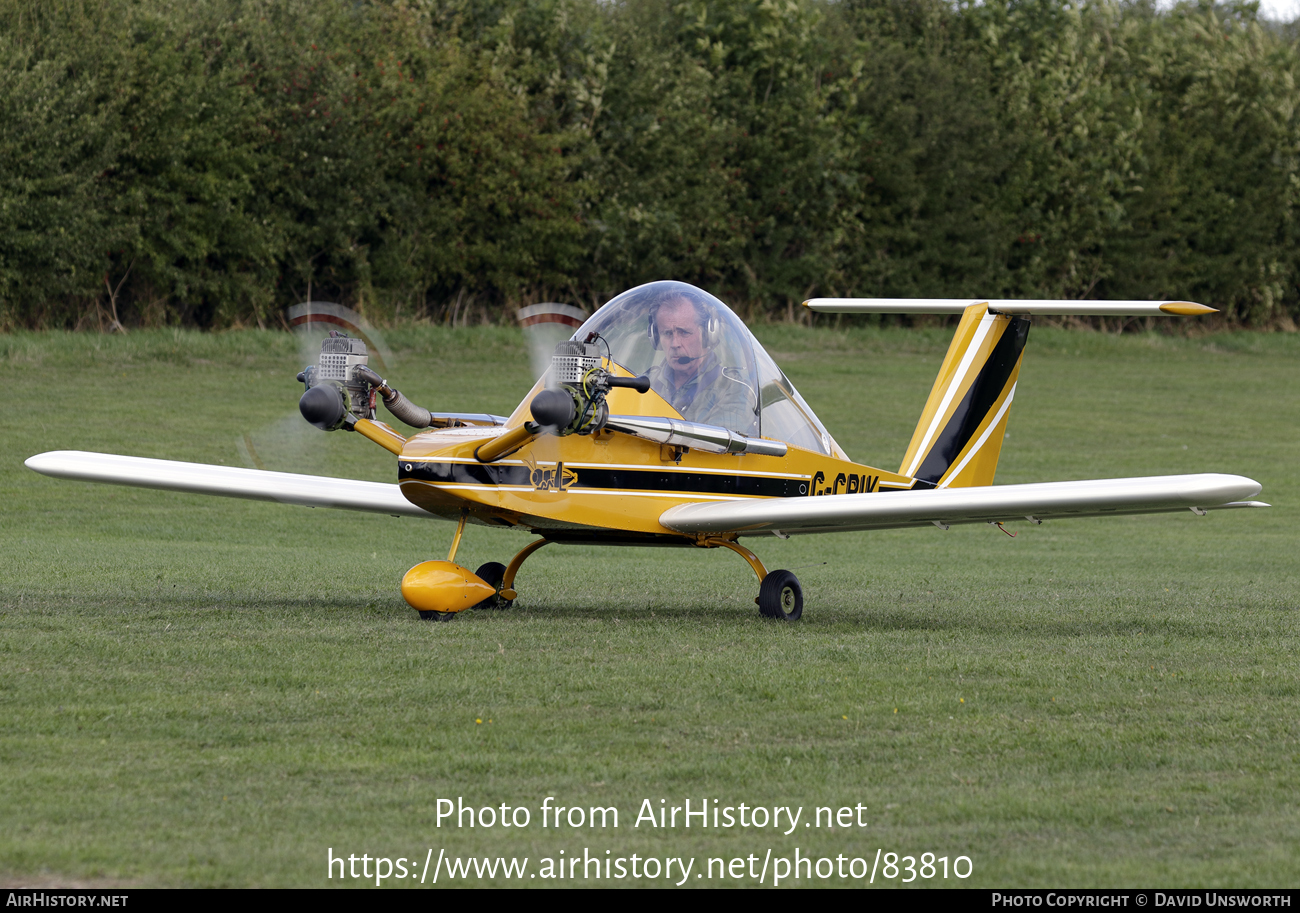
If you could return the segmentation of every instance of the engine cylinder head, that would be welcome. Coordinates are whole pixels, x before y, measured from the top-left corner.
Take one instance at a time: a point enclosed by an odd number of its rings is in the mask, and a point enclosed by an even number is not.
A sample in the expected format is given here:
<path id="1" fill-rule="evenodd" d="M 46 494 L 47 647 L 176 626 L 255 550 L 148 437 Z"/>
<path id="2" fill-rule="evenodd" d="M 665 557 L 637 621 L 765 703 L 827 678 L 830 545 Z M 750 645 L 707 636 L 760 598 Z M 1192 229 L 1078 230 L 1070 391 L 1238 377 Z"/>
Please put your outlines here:
<path id="1" fill-rule="evenodd" d="M 557 344 L 552 359 L 553 378 L 555 383 L 575 385 L 580 385 L 587 372 L 600 367 L 602 362 L 598 346 L 570 340 Z"/>

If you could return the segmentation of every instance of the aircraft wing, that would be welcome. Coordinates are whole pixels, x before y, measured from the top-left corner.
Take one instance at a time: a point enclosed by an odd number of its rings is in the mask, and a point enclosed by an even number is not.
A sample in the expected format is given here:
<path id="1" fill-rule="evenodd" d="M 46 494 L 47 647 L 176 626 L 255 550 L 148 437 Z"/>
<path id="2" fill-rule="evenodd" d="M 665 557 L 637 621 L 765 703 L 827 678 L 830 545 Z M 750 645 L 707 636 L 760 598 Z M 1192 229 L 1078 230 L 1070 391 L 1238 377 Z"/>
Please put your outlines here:
<path id="1" fill-rule="evenodd" d="M 1211 509 L 1269 506 L 1249 499 L 1262 489 L 1258 482 L 1236 475 L 1207 473 L 1200 474 L 903 491 L 793 498 L 752 499 L 679 505 L 661 514 L 660 523 L 668 529 L 686 533 L 788 534 L 895 528 L 933 524 L 943 529 L 952 524 L 1166 512 L 1190 509 L 1197 513 Z"/>
<path id="2" fill-rule="evenodd" d="M 429 518 L 435 516 L 411 503 L 402 494 L 398 485 L 337 478 L 79 451 L 53 451 L 34 456 L 25 461 L 27 468 L 52 477 L 210 495 L 268 501 L 290 504 Z"/>

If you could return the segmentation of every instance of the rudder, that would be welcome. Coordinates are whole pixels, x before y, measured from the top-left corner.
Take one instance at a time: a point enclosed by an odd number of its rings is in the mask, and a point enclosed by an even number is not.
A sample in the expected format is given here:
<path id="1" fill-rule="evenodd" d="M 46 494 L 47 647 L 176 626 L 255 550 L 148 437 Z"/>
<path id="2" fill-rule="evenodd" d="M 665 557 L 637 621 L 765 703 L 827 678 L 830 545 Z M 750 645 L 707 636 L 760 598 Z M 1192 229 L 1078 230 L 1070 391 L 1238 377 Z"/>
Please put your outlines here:
<path id="1" fill-rule="evenodd" d="M 983 302 L 966 307 L 900 467 L 900 473 L 938 488 L 992 485 L 1029 329 L 1029 318 L 990 312 L 989 305 Z"/>

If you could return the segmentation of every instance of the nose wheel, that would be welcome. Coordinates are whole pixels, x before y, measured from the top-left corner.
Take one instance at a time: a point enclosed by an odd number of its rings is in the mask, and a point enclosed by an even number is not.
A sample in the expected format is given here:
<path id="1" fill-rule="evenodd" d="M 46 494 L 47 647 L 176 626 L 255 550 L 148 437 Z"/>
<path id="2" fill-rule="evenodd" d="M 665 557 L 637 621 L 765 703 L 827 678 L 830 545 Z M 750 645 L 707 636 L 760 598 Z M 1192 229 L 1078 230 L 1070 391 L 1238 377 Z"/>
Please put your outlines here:
<path id="1" fill-rule="evenodd" d="M 501 594 L 507 567 L 499 562 L 489 562 L 480 566 L 475 573 L 483 581 L 496 589 L 496 593 L 472 607 L 476 609 L 509 609 L 513 604 L 513 599 L 506 599 Z"/>
<path id="2" fill-rule="evenodd" d="M 447 612 L 440 612 L 429 610 L 418 610 L 419 616 L 422 620 L 436 622 L 449 622 L 455 619 L 457 613 Z"/>

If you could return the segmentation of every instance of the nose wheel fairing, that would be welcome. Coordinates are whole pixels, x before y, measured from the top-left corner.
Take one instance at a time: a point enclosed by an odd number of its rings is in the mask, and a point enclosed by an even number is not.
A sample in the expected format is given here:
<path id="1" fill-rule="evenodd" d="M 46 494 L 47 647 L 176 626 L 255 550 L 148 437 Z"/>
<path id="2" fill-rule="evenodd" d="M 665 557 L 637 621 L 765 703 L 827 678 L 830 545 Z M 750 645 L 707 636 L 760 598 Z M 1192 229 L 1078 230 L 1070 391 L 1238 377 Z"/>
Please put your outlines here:
<path id="1" fill-rule="evenodd" d="M 497 590 L 468 569 L 447 560 L 434 560 L 421 563 L 410 569 L 401 582 L 401 593 L 406 602 L 426 617 L 425 612 L 437 615 L 453 614 L 476 605 L 486 599 L 496 596 Z"/>

